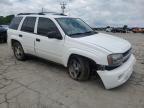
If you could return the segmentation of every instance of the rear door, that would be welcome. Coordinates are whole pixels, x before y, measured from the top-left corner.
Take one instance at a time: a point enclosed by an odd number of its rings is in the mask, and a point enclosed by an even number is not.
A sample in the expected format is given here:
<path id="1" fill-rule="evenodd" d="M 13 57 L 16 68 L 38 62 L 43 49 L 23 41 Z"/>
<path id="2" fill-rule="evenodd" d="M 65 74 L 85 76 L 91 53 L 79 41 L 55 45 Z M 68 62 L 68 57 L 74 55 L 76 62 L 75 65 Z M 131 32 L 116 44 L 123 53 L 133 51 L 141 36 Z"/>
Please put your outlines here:
<path id="1" fill-rule="evenodd" d="M 20 41 L 18 37 L 19 32 L 18 27 L 19 29 L 20 24 L 22 21 L 23 17 L 21 16 L 16 17 L 14 18 L 9 26 L 7 33 L 8 37 L 8 40 L 7 41 L 9 46 L 11 46 L 11 41 L 10 43 L 12 37 L 13 40 L 14 39 L 16 39 Z"/>
<path id="2" fill-rule="evenodd" d="M 38 21 L 37 30 L 37 36 L 35 46 L 36 52 L 38 56 L 42 57 L 55 62 L 62 63 L 62 58 L 64 50 L 64 39 L 60 40 L 56 39 L 53 38 L 53 39 L 47 37 L 47 33 L 50 32 L 55 32 L 60 33 L 58 34 L 62 36 L 59 30 L 54 22 L 55 21 L 50 20 L 52 19 L 40 17 Z"/>
<path id="3" fill-rule="evenodd" d="M 36 36 L 35 33 L 36 18 L 37 17 L 33 17 L 27 16 L 24 20 L 22 25 L 20 29 L 21 32 L 19 33 L 19 37 L 22 38 L 22 43 L 24 50 L 25 48 L 26 53 L 33 54 L 35 55 L 35 49 L 34 48 Z"/>

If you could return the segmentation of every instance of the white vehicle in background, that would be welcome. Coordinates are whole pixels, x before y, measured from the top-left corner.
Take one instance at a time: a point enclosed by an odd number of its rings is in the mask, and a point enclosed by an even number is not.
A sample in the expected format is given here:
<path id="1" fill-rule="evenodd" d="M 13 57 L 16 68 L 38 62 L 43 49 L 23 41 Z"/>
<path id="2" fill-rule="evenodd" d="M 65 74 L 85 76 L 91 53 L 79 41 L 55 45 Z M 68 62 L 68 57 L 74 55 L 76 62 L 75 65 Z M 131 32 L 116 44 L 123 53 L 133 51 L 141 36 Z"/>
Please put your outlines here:
<path id="1" fill-rule="evenodd" d="M 88 80 L 93 73 L 97 73 L 100 77 L 106 89 L 114 88 L 124 83 L 128 80 L 131 75 L 133 71 L 133 67 L 136 61 L 134 56 L 132 53 L 132 49 L 131 45 L 128 41 L 109 35 L 101 33 L 98 33 L 94 31 L 84 22 L 80 19 L 67 16 L 59 14 L 48 14 L 40 13 L 38 14 L 20 14 L 16 16 L 10 25 L 8 32 L 8 44 L 13 50 L 15 57 L 19 60 L 25 60 L 26 54 L 30 54 L 52 61 L 61 64 L 68 68 L 69 75 L 72 79 L 80 81 L 84 80 Z"/>
<path id="2" fill-rule="evenodd" d="M 111 32 L 112 28 L 111 27 L 107 27 L 109 28 L 106 28 L 106 32 Z"/>

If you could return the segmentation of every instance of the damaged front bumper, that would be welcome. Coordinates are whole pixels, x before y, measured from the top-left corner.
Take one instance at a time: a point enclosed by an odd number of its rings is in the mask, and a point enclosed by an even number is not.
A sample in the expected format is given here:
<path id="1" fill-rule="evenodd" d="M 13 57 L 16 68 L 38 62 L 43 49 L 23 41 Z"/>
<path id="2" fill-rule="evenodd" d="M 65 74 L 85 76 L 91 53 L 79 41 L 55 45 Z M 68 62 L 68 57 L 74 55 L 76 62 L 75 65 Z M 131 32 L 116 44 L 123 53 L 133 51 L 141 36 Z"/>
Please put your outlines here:
<path id="1" fill-rule="evenodd" d="M 133 72 L 133 68 L 136 61 L 136 60 L 133 54 L 132 54 L 128 60 L 122 65 L 121 66 L 116 68 L 112 70 L 98 70 L 97 72 L 101 78 L 106 89 L 109 89 L 114 88 L 120 85 L 121 85 L 127 81 Z"/>

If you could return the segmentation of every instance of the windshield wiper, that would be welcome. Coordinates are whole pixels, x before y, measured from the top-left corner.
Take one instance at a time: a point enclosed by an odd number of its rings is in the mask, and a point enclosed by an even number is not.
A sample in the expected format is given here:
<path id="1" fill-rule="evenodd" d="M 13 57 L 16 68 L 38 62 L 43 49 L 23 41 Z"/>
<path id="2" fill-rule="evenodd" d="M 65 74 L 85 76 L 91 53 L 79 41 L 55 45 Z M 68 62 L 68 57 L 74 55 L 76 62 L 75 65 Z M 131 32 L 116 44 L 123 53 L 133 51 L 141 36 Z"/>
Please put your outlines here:
<path id="1" fill-rule="evenodd" d="M 87 32 L 83 33 L 85 34 L 90 33 L 94 33 L 94 31 L 89 31 Z"/>
<path id="2" fill-rule="evenodd" d="M 80 35 L 85 33 L 73 33 L 75 34 L 70 34 L 70 36 L 75 35 Z"/>
<path id="3" fill-rule="evenodd" d="M 93 31 L 87 31 L 89 32 L 85 32 L 85 34 L 88 33 L 97 34 L 99 32 Z"/>
<path id="4" fill-rule="evenodd" d="M 79 33 L 70 34 L 70 36 L 77 35 L 87 34 L 92 33 L 98 33 L 94 31 L 87 31 L 89 32 Z"/>

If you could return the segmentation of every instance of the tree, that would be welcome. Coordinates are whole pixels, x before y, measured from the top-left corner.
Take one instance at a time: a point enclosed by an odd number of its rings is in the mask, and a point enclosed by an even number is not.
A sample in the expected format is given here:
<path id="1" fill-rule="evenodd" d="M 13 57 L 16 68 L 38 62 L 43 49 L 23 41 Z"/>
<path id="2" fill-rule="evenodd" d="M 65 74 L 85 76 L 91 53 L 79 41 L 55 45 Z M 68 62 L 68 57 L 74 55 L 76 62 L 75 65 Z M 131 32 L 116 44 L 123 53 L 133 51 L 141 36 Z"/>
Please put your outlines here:
<path id="1" fill-rule="evenodd" d="M 0 17 L 0 25 L 6 25 L 10 24 L 11 21 L 14 17 L 14 15 L 9 15 L 5 17 L 1 16 Z"/>
<path id="2" fill-rule="evenodd" d="M 124 30 L 127 30 L 128 28 L 127 24 L 126 26 L 125 24 L 123 27 Z"/>
<path id="3" fill-rule="evenodd" d="M 105 27 L 108 28 L 110 28 L 110 26 Z"/>

